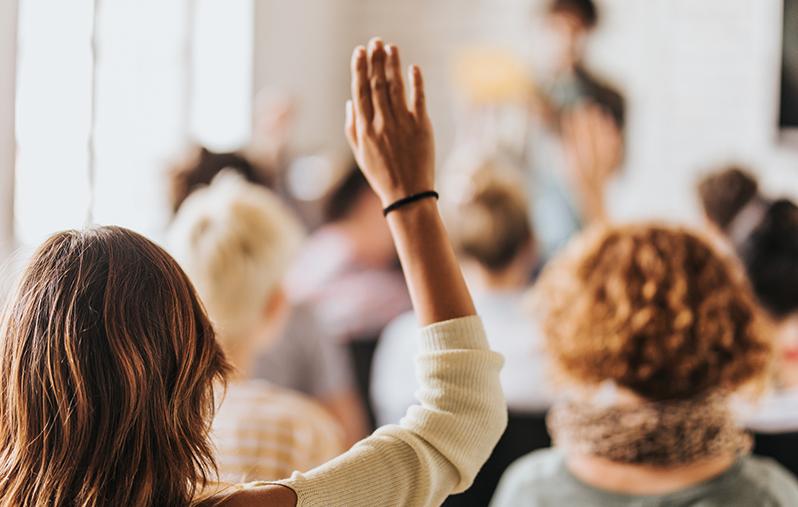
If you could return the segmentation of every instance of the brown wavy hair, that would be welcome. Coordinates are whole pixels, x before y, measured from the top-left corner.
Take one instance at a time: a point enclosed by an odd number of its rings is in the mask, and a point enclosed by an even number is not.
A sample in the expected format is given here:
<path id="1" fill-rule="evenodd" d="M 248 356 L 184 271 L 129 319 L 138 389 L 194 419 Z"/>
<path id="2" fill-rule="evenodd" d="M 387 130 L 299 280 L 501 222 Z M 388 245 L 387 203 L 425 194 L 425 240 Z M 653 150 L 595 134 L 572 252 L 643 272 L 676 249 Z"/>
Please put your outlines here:
<path id="1" fill-rule="evenodd" d="M 572 380 L 587 385 L 611 380 L 650 400 L 686 399 L 713 390 L 732 390 L 764 376 L 769 366 L 771 350 L 756 304 L 740 268 L 732 260 L 723 257 L 697 235 L 682 229 L 647 225 L 607 226 L 590 231 L 573 243 L 564 254 L 544 271 L 537 289 L 536 301 L 549 347 L 559 370 Z"/>
<path id="2" fill-rule="evenodd" d="M 186 275 L 163 249 L 134 232 L 114 226 L 82 231 L 66 231 L 50 237 L 35 254 L 5 312 L 0 337 L 0 505 L 18 507 L 187 506 L 216 471 L 208 433 L 214 405 L 213 380 L 224 379 L 228 366 L 204 311 Z"/>

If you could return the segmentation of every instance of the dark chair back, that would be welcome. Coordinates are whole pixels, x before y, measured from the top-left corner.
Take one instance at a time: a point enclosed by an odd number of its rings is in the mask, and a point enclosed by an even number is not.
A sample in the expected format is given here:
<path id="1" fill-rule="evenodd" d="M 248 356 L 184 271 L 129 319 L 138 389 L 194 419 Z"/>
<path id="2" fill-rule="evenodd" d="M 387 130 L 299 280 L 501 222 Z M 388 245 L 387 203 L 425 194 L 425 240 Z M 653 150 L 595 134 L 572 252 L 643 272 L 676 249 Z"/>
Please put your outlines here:
<path id="1" fill-rule="evenodd" d="M 754 433 L 754 454 L 765 457 L 768 457 L 776 461 L 798 478 L 798 431 L 794 432 L 778 433 Z"/>

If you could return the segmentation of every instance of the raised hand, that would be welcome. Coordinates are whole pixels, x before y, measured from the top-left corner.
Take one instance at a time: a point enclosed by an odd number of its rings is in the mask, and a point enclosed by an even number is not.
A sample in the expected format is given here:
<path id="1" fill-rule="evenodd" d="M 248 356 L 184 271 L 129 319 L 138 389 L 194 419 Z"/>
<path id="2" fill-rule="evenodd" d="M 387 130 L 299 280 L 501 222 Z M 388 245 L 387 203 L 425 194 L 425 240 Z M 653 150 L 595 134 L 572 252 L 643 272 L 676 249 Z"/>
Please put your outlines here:
<path id="1" fill-rule="evenodd" d="M 434 144 L 432 128 L 426 109 L 423 82 L 420 68 L 414 65 L 409 67 L 410 94 L 409 105 L 406 96 L 398 48 L 393 45 L 385 45 L 378 37 L 369 41 L 368 50 L 361 46 L 355 48 L 351 59 L 352 81 L 352 99 L 346 103 L 346 135 L 355 157 L 370 184 L 385 206 L 410 195 L 431 190 L 434 186 Z"/>
<path id="2" fill-rule="evenodd" d="M 621 134 L 615 122 L 610 115 L 596 105 L 586 104 L 575 108 L 565 114 L 562 120 L 562 137 L 571 181 L 581 201 L 582 207 L 588 222 L 607 220 L 604 195 L 607 184 L 620 164 L 623 151 L 623 142 Z"/>

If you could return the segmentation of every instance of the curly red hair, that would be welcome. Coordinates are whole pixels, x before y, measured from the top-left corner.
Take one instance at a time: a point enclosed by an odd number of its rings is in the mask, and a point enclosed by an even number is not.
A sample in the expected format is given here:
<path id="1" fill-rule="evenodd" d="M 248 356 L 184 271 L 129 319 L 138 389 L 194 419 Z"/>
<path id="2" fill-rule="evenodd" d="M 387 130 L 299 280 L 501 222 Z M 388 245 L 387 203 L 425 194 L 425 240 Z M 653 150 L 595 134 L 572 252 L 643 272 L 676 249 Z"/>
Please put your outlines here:
<path id="1" fill-rule="evenodd" d="M 739 268 L 732 260 L 723 257 L 697 235 L 682 229 L 648 225 L 629 225 L 597 228 L 574 242 L 563 255 L 546 269 L 538 285 L 536 299 L 547 341 L 557 366 L 568 378 L 585 385 L 611 380 L 651 400 L 685 399 L 713 389 L 732 390 L 765 375 L 770 361 L 771 348 L 751 292 Z"/>

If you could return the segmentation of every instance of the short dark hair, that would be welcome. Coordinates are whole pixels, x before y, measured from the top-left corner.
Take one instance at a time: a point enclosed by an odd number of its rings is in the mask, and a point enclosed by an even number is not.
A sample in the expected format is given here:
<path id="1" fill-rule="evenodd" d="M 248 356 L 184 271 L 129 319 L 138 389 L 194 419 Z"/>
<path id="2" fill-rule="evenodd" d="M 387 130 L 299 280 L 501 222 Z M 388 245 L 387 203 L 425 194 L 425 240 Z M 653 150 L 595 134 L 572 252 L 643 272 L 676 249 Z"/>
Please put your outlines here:
<path id="1" fill-rule="evenodd" d="M 270 177 L 266 176 L 265 171 L 260 170 L 242 154 L 234 152 L 226 153 L 219 153 L 211 151 L 205 147 L 201 147 L 188 165 L 180 165 L 172 168 L 169 173 L 170 198 L 172 210 L 175 214 L 181 205 L 189 195 L 199 188 L 205 187 L 223 170 L 227 169 L 240 174 L 243 178 L 252 183 L 262 185 L 268 188 L 274 188 L 274 183 Z"/>
<path id="2" fill-rule="evenodd" d="M 327 222 L 337 221 L 347 217 L 354 207 L 358 197 L 362 192 L 370 189 L 369 185 L 367 181 L 359 168 L 355 163 L 348 169 L 348 173 L 334 189 L 330 195 L 324 207 L 324 220 Z"/>
<path id="3" fill-rule="evenodd" d="M 598 10 L 593 0 L 552 0 L 549 5 L 549 13 L 566 13 L 576 15 L 584 24 L 588 28 L 593 28 L 598 24 L 599 18 Z"/>
<path id="4" fill-rule="evenodd" d="M 737 248 L 757 297 L 764 308 L 777 318 L 783 318 L 798 310 L 798 206 L 785 199 L 772 202 L 761 221 L 752 232 Z"/>
<path id="5" fill-rule="evenodd" d="M 757 195 L 759 190 L 757 180 L 745 170 L 735 165 L 731 165 L 718 171 L 713 172 L 706 176 L 699 182 L 698 191 L 704 211 L 710 221 L 723 230 L 727 228 L 735 217 L 749 201 Z"/>

